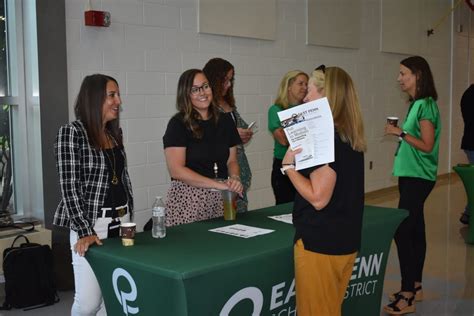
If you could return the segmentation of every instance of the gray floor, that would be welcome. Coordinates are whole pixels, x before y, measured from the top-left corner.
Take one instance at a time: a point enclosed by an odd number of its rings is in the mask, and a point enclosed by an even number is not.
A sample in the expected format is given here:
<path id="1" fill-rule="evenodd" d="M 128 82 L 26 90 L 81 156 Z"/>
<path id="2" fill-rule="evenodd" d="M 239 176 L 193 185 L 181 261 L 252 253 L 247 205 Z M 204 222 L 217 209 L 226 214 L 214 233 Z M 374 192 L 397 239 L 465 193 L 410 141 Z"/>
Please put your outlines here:
<path id="1" fill-rule="evenodd" d="M 61 301 L 51 306 L 44 307 L 28 311 L 24 311 L 20 309 L 13 309 L 9 311 L 0 311 L 0 316 L 32 315 L 39 316 L 63 316 L 70 315 L 70 311 L 72 304 L 74 292 L 72 291 L 64 291 L 58 293 Z M 4 284 L 1 284 L 0 297 L 0 304 L 3 304 L 4 300 Z"/>
<path id="2" fill-rule="evenodd" d="M 409 315 L 444 316 L 474 316 L 474 245 L 465 244 L 465 238 L 467 231 L 467 226 L 460 224 L 459 217 L 466 204 L 466 197 L 463 185 L 457 176 L 452 176 L 438 181 L 436 186 L 425 204 L 424 210 L 426 227 L 427 243 L 427 252 L 424 269 L 423 282 L 424 300 L 416 304 L 416 312 Z M 400 287 L 400 274 L 396 246 L 392 244 L 384 282 L 384 296 L 382 300 L 382 306 L 388 303 L 388 294 L 398 291 Z M 392 207 L 396 207 L 398 203 L 398 192 L 366 200 L 366 204 Z M 380 315 L 386 315 L 382 310 Z"/>

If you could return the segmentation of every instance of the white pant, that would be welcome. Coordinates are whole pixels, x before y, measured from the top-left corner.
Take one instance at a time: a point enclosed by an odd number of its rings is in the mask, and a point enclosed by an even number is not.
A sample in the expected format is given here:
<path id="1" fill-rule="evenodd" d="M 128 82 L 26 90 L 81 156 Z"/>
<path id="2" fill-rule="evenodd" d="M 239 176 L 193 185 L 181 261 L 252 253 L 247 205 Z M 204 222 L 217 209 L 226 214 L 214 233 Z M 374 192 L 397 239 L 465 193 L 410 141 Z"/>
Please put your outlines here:
<path id="1" fill-rule="evenodd" d="M 74 273 L 75 289 L 74 302 L 71 311 L 71 316 L 96 316 L 94 315 L 107 316 L 99 284 L 95 275 L 91 267 L 86 258 L 78 255 L 74 250 L 74 246 L 78 240 L 78 236 L 76 232 L 72 230 L 70 232 L 70 242 L 72 254 L 72 261 Z M 108 225 L 112 220 L 112 218 L 98 218 L 94 226 L 94 229 L 100 239 L 107 239 L 107 234 Z M 120 219 L 122 223 L 131 221 L 128 213 Z"/>

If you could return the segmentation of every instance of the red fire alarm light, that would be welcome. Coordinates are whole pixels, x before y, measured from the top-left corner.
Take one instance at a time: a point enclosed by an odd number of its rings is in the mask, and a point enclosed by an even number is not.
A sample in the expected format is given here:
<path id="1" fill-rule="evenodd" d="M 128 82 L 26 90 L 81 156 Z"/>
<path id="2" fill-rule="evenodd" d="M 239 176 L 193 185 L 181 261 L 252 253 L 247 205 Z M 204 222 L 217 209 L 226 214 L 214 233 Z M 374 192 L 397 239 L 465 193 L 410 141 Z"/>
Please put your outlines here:
<path id="1" fill-rule="evenodd" d="M 109 27 L 111 22 L 111 17 L 110 12 L 105 11 L 101 11 L 89 10 L 84 12 L 85 20 L 85 25 L 90 26 L 105 27 Z"/>

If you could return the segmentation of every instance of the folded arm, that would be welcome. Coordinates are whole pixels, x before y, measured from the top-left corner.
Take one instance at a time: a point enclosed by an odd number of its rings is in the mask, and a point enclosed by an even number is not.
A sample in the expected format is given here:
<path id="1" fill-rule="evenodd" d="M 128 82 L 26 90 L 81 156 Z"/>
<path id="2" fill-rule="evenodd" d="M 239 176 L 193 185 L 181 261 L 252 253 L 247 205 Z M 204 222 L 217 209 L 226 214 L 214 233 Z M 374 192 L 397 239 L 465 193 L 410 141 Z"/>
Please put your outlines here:
<path id="1" fill-rule="evenodd" d="M 421 152 L 429 153 L 433 150 L 435 137 L 435 130 L 434 126 L 432 122 L 428 120 L 420 120 L 420 138 L 417 137 L 408 133 L 404 138 L 404 141 L 418 150 L 423 151 Z M 385 128 L 385 133 L 398 136 L 404 131 L 400 128 L 387 124 Z"/>
<path id="2" fill-rule="evenodd" d="M 288 146 L 289 144 L 285 133 L 284 132 L 283 128 L 278 128 L 274 130 L 272 134 L 276 141 L 277 140 L 281 145 L 285 146 Z"/>

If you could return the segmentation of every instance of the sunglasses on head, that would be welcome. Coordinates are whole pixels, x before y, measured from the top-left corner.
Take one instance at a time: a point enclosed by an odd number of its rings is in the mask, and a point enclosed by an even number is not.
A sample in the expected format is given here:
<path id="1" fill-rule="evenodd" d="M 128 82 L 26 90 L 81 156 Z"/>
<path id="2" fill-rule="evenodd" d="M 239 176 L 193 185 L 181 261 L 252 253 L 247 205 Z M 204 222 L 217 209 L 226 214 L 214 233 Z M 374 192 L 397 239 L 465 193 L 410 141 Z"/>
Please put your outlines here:
<path id="1" fill-rule="evenodd" d="M 322 71 L 324 74 L 325 72 L 326 66 L 323 64 L 321 65 L 316 68 L 315 67 L 315 71 L 321 70 L 319 71 Z"/>

